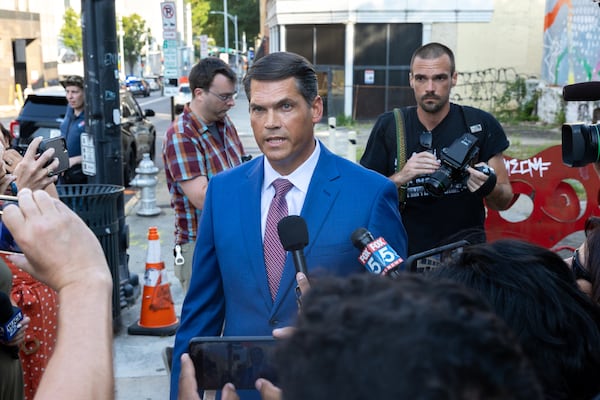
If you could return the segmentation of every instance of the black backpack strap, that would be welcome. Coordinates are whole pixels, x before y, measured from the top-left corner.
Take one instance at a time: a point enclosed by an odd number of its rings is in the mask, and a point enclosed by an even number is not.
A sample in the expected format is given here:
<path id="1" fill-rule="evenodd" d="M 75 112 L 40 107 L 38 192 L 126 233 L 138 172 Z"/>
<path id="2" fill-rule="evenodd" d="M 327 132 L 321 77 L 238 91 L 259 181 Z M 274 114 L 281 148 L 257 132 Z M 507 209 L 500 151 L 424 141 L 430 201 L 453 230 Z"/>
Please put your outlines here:
<path id="1" fill-rule="evenodd" d="M 405 127 L 404 118 L 402 110 L 398 108 L 393 109 L 394 114 L 396 129 L 397 155 L 397 159 L 395 172 L 399 172 L 403 168 L 407 161 L 406 154 L 406 134 Z M 406 201 L 407 189 L 407 185 L 402 185 L 398 190 L 399 200 L 401 208 L 403 208 Z"/>

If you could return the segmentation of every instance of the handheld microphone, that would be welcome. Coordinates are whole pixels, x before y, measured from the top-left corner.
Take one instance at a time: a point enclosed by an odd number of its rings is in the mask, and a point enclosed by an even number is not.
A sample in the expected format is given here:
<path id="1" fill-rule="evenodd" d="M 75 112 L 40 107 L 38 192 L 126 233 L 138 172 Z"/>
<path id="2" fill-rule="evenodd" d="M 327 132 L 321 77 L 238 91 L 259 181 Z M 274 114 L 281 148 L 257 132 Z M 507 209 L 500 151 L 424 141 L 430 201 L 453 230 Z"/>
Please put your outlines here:
<path id="1" fill-rule="evenodd" d="M 354 246 L 361 251 L 358 260 L 370 273 L 393 277 L 398 275 L 398 270 L 403 260 L 385 240 L 382 236 L 376 239 L 367 229 L 361 227 L 355 230 L 351 236 L 351 240 Z"/>
<path id="2" fill-rule="evenodd" d="M 23 314 L 19 308 L 13 306 L 7 294 L 0 291 L 0 337 L 3 341 L 8 342 L 12 340 L 19 330 L 19 325 L 23 318 Z M 7 348 L 7 349 L 13 358 L 18 359 L 18 347 Z"/>
<path id="3" fill-rule="evenodd" d="M 308 232 L 306 222 L 302 217 L 294 215 L 284 217 L 280 220 L 277 227 L 279 237 L 284 249 L 292 252 L 294 264 L 297 272 L 301 272 L 308 276 L 307 273 L 306 263 L 304 253 L 304 249 L 309 242 Z"/>
<path id="4" fill-rule="evenodd" d="M 593 101 L 600 100 L 600 81 L 590 81 L 592 82 L 574 83 L 576 84 L 567 85 L 563 87 L 563 100 L 568 101 Z"/>

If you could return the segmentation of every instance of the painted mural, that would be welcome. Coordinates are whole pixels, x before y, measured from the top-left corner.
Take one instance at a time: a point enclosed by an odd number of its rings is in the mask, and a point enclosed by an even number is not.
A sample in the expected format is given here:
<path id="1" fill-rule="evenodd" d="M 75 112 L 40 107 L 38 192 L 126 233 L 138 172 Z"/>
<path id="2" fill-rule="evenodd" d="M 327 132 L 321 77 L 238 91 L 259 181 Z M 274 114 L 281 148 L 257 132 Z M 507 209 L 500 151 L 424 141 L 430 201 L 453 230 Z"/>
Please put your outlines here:
<path id="1" fill-rule="evenodd" d="M 546 12 L 544 24 L 544 53 L 542 69 L 542 77 L 548 83 L 561 86 L 578 82 L 593 81 L 600 81 L 600 9 L 597 2 L 590 0 L 546 0 Z"/>

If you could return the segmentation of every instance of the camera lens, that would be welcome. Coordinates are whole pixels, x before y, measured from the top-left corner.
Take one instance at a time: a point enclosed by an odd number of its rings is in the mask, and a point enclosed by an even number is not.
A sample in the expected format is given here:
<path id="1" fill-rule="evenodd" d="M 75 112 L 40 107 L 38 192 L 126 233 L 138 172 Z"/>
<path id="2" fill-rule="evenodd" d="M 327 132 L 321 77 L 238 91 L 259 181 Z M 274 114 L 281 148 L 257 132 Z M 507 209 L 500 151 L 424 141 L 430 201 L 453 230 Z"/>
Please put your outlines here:
<path id="1" fill-rule="evenodd" d="M 570 124 L 564 124 L 562 127 L 562 157 L 565 164 L 571 167 L 580 167 L 600 160 L 600 150 L 598 146 L 600 142 L 600 125 Z"/>
<path id="2" fill-rule="evenodd" d="M 445 192 L 451 185 L 452 181 L 451 177 L 452 173 L 451 169 L 444 165 L 442 165 L 439 169 L 432 174 L 430 176 L 427 180 L 424 185 L 425 189 L 431 194 L 435 196 L 442 196 Z"/>

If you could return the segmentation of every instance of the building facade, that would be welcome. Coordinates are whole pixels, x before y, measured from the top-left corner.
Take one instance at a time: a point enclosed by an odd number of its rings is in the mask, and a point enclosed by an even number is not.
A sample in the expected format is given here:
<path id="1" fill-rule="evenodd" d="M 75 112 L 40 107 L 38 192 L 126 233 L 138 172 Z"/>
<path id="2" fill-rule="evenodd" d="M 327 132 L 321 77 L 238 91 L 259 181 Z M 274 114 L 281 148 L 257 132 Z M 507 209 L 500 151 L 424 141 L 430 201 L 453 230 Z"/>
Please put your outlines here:
<path id="1" fill-rule="evenodd" d="M 439 41 L 453 49 L 457 59 L 457 71 L 468 80 L 493 80 L 500 74 L 540 77 L 545 0 L 527 0 L 518 2 L 507 0 L 459 0 L 442 2 L 433 0 L 331 0 L 326 2 L 317 0 L 265 0 L 261 7 L 264 13 L 264 34 L 268 37 L 269 51 L 293 51 L 307 57 L 318 69 L 320 90 L 326 105 L 326 116 L 349 116 L 355 119 L 372 119 L 384 111 L 415 102 L 408 84 L 409 63 L 412 52 L 423 43 Z M 477 98 L 470 99 L 468 82 L 459 83 L 454 93 L 462 103 L 477 102 Z"/>

